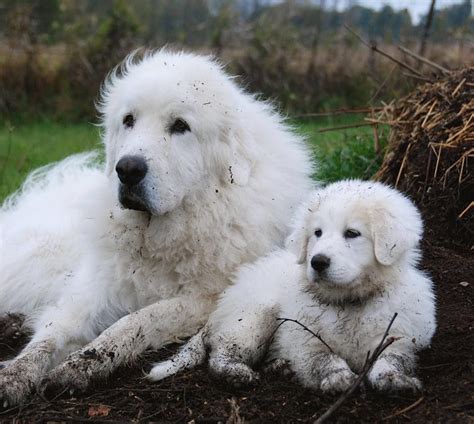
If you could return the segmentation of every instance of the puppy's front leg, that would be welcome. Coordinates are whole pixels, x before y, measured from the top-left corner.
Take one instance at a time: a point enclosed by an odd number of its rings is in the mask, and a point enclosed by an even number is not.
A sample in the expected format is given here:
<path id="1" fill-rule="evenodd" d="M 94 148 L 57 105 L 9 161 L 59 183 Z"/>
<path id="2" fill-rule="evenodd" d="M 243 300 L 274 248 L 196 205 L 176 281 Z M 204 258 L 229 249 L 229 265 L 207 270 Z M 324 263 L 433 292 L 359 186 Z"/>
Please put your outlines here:
<path id="1" fill-rule="evenodd" d="M 187 337 L 195 333 L 208 317 L 213 304 L 213 298 L 201 298 L 181 297 L 160 301 L 122 318 L 106 330 L 90 344 L 68 356 L 65 361 L 50 372 L 43 384 L 43 391 L 49 387 L 67 387 L 71 389 L 85 389 L 93 379 L 98 379 L 106 377 L 120 365 L 132 360 L 149 347 L 160 348 L 169 343 L 177 341 L 180 337 Z"/>
<path id="2" fill-rule="evenodd" d="M 398 340 L 384 352 L 380 356 L 369 373 L 368 378 L 369 383 L 377 390 L 386 391 L 400 391 L 404 390 L 417 391 L 421 390 L 422 386 L 420 380 L 414 376 L 415 367 L 416 363 L 414 354 L 409 346 L 401 340 Z"/>
<path id="3" fill-rule="evenodd" d="M 345 360 L 332 353 L 319 351 L 321 352 L 308 352 L 304 355 L 299 356 L 290 360 L 294 372 L 296 377 L 304 386 L 328 393 L 333 393 L 345 391 L 350 387 L 357 378 L 356 374 L 352 372 Z"/>

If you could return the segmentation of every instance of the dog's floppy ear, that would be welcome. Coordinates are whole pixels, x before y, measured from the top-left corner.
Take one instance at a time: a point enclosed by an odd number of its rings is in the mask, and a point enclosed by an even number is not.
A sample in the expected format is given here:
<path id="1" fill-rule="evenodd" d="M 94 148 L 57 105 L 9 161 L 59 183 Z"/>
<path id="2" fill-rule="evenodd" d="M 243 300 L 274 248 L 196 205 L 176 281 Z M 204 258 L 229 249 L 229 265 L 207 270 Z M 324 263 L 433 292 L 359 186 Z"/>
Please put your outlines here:
<path id="1" fill-rule="evenodd" d="M 416 247 L 422 236 L 422 223 L 420 215 L 415 206 L 407 199 L 403 199 L 405 204 L 398 203 L 390 205 L 391 202 L 387 202 L 387 207 L 377 207 L 371 211 L 371 227 L 376 260 L 383 265 L 391 265 L 398 261 L 404 253 Z M 389 209 L 390 206 L 394 206 L 392 210 Z"/>
<path id="2" fill-rule="evenodd" d="M 303 203 L 297 210 L 293 218 L 292 227 L 292 231 L 285 241 L 285 247 L 290 251 L 296 255 L 298 264 L 302 264 L 306 261 L 308 243 L 312 232 L 312 228 L 310 228 L 310 216 L 319 209 L 319 196 L 313 194 L 312 199 L 308 202 Z"/>

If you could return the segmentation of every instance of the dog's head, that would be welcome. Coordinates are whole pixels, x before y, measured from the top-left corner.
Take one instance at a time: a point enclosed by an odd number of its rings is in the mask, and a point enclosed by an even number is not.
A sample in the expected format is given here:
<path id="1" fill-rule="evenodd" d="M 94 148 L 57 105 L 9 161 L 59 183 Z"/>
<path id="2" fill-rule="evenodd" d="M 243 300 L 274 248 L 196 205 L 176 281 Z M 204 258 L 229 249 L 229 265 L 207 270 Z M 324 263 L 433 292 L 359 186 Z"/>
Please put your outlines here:
<path id="1" fill-rule="evenodd" d="M 200 190 L 216 191 L 223 184 L 246 184 L 250 171 L 250 163 L 240 142 L 244 137 L 245 119 L 242 115 L 243 105 L 248 99 L 222 70 L 220 66 L 210 58 L 191 54 L 159 51 L 138 59 L 133 55 L 111 74 L 103 86 L 99 107 L 103 120 L 107 173 L 117 188 L 120 204 L 126 208 L 146 211 L 154 215 L 160 215 L 172 211 L 188 197 L 190 204 L 201 196 Z"/>
<path id="2" fill-rule="evenodd" d="M 411 261 L 417 258 L 417 246 L 422 234 L 422 221 L 418 211 L 411 201 L 395 190 L 376 182 L 366 182 L 353 180 L 336 183 L 314 193 L 311 199 L 299 209 L 294 224 L 294 230 L 287 241 L 287 246 L 296 254 L 300 264 L 305 264 L 309 288 L 317 287 L 318 292 L 323 293 L 330 299 L 340 300 L 346 298 L 366 296 L 390 282 L 380 281 L 380 275 L 390 267 L 395 267 L 403 261 Z"/>

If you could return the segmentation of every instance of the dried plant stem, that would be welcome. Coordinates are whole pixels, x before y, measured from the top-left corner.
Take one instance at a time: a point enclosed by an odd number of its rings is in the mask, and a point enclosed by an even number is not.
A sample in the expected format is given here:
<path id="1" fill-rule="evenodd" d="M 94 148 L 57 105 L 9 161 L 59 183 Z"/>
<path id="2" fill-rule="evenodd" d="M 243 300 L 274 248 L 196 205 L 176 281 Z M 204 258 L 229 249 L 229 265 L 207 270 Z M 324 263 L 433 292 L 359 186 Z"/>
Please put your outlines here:
<path id="1" fill-rule="evenodd" d="M 429 65 L 438 70 L 444 73 L 449 74 L 451 71 L 444 67 L 430 60 L 415 53 L 403 46 L 399 45 L 398 48 L 403 52 L 411 56 L 419 61 Z"/>
<path id="2" fill-rule="evenodd" d="M 388 420 L 394 418 L 400 415 L 404 414 L 409 411 L 417 407 L 424 399 L 424 397 L 422 396 L 414 402 L 408 406 L 398 411 L 397 411 L 393 414 L 382 419 L 385 420 L 383 421 Z"/>
<path id="3" fill-rule="evenodd" d="M 348 26 L 344 25 L 345 28 L 350 32 L 365 45 L 374 51 L 378 53 L 396 63 L 401 67 L 409 71 L 413 74 L 419 77 L 423 77 L 423 75 L 415 69 L 409 65 L 401 61 L 384 51 L 377 47 L 376 43 L 370 43 L 363 39 L 358 33 Z"/>
<path id="4" fill-rule="evenodd" d="M 346 125 L 333 127 L 319 129 L 317 132 L 321 133 L 325 132 L 341 130 L 346 129 L 356 128 L 360 127 L 369 126 L 375 125 L 373 123 L 369 122 L 362 122 L 364 123 L 359 123 Z"/>

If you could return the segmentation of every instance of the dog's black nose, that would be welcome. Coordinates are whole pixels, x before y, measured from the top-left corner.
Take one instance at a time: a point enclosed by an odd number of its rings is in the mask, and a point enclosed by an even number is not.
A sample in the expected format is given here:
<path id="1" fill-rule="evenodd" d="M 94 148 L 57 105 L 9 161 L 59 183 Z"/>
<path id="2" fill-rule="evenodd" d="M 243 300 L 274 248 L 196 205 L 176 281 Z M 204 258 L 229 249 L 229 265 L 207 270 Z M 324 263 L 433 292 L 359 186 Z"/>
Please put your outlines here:
<path id="1" fill-rule="evenodd" d="M 123 156 L 118 162 L 115 169 L 121 182 L 126 185 L 131 186 L 138 184 L 145 176 L 148 170 L 147 163 L 143 157 L 135 156 Z"/>
<path id="2" fill-rule="evenodd" d="M 319 254 L 314 256 L 313 256 L 311 260 L 311 264 L 312 268 L 318 272 L 322 272 L 330 266 L 330 258 L 324 255 Z"/>

